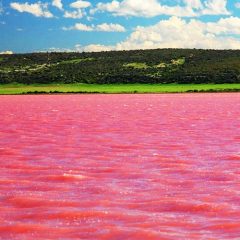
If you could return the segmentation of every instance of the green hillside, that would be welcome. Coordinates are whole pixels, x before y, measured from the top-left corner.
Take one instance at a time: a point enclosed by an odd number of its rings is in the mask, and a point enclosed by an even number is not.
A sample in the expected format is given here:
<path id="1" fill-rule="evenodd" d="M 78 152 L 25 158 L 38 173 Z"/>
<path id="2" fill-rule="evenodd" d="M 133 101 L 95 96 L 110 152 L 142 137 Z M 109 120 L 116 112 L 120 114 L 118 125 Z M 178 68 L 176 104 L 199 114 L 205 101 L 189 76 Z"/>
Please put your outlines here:
<path id="1" fill-rule="evenodd" d="M 39 83 L 43 84 L 54 83 L 71 83 L 104 84 L 127 83 L 218 83 L 240 83 L 240 50 L 213 50 L 179 49 L 158 49 L 154 50 L 115 51 L 108 52 L 90 53 L 38 53 L 24 54 L 0 55 L 0 84 L 13 83 L 21 83 L 28 84 Z"/>

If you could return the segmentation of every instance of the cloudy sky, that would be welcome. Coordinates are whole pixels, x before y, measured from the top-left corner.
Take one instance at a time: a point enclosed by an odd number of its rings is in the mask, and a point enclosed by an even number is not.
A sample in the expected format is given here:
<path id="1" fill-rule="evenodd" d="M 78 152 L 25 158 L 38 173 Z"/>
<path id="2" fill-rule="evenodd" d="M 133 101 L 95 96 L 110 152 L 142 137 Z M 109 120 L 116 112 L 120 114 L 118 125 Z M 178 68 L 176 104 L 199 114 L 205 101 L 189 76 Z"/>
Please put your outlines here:
<path id="1" fill-rule="evenodd" d="M 162 48 L 197 48 L 220 49 L 240 49 L 240 0 L 99 0 L 86 1 L 78 0 L 0 0 L 0 52 L 11 51 L 19 53 L 25 52 L 46 51 L 90 51 L 113 50 L 143 49 Z"/>

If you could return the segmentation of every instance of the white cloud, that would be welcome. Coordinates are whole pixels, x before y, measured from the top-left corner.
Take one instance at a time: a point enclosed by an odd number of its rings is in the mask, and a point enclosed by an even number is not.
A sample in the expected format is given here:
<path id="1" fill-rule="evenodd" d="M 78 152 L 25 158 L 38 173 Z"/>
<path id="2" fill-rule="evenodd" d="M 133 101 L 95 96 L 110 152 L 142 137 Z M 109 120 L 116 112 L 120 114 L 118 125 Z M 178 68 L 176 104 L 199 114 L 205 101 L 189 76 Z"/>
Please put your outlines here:
<path id="1" fill-rule="evenodd" d="M 8 50 L 6 51 L 0 52 L 0 55 L 6 54 L 10 55 L 14 53 L 13 52 Z"/>
<path id="2" fill-rule="evenodd" d="M 3 12 L 3 9 L 2 0 L 0 0 L 0 16 Z"/>
<path id="3" fill-rule="evenodd" d="M 73 26 L 69 27 L 63 27 L 62 29 L 66 31 L 69 30 L 89 31 L 107 32 L 125 32 L 126 30 L 123 26 L 119 24 L 115 24 L 111 23 L 109 24 L 105 23 L 94 26 L 96 25 L 93 25 L 89 26 L 81 23 L 77 23 Z"/>
<path id="4" fill-rule="evenodd" d="M 183 0 L 183 4 L 184 2 L 186 6 L 193 9 L 202 9 L 203 7 L 201 0 Z"/>
<path id="5" fill-rule="evenodd" d="M 73 52 L 74 50 L 66 48 L 60 48 L 52 47 L 45 50 L 39 52 Z"/>
<path id="6" fill-rule="evenodd" d="M 224 34 L 239 35 L 240 33 L 240 18 L 236 17 L 231 17 L 227 18 L 223 18 L 221 19 L 216 23 L 207 23 L 205 24 L 207 32 L 212 33 L 217 35 Z"/>
<path id="7" fill-rule="evenodd" d="M 22 12 L 26 12 L 32 14 L 37 17 L 53 18 L 53 14 L 48 10 L 48 4 L 44 3 L 41 3 L 39 0 L 39 2 L 31 4 L 27 2 L 23 3 L 20 3 L 14 2 L 10 4 L 11 8 L 12 8 L 22 13 Z"/>
<path id="8" fill-rule="evenodd" d="M 227 3 L 227 0 L 206 0 L 204 4 L 205 4 L 205 7 L 202 12 L 202 15 L 228 15 L 230 14 L 226 7 Z"/>
<path id="9" fill-rule="evenodd" d="M 74 26 L 68 27 L 63 27 L 62 29 L 66 31 L 71 30 L 86 31 L 93 31 L 93 27 L 92 26 L 88 26 L 84 24 L 80 23 L 76 23 Z"/>
<path id="10" fill-rule="evenodd" d="M 78 19 L 82 18 L 87 15 L 86 14 L 86 13 L 84 9 L 90 7 L 91 5 L 91 3 L 87 1 L 84 1 L 81 0 L 74 2 L 70 4 L 70 7 L 77 9 L 73 11 L 65 11 L 64 16 L 65 18 L 69 18 Z"/>
<path id="11" fill-rule="evenodd" d="M 88 16 L 86 17 L 87 21 L 92 21 L 94 18 L 92 16 Z"/>
<path id="12" fill-rule="evenodd" d="M 118 24 L 114 24 L 110 23 L 111 24 L 104 23 L 102 24 L 97 25 L 95 29 L 97 30 L 95 31 L 110 32 L 124 32 L 126 31 L 124 27 L 122 25 Z"/>
<path id="13" fill-rule="evenodd" d="M 240 2 L 236 2 L 238 3 L 235 3 L 235 7 L 240 9 Z"/>
<path id="14" fill-rule="evenodd" d="M 82 45 L 79 44 L 75 45 L 75 47 L 74 51 L 83 52 L 83 51 L 86 52 L 93 52 L 108 51 L 114 50 L 114 47 L 112 46 L 107 46 L 99 44 L 93 44 L 85 46 L 80 46 Z"/>
<path id="15" fill-rule="evenodd" d="M 75 2 L 74 2 L 70 4 L 70 7 L 79 9 L 80 7 L 80 9 L 83 8 L 87 8 L 91 6 L 91 3 L 87 1 L 84 1 L 80 0 Z"/>
<path id="16" fill-rule="evenodd" d="M 240 41 L 239 37 L 240 31 L 240 18 L 235 17 L 223 18 L 216 22 L 202 22 L 202 21 L 193 19 L 189 21 L 176 17 L 172 17 L 169 19 L 160 21 L 155 25 L 147 27 L 137 27 L 133 33 L 124 41 L 119 43 L 114 46 L 106 46 L 97 44 L 93 44 L 80 48 L 84 51 L 128 50 L 137 49 L 171 48 L 186 48 L 219 49 L 240 49 Z M 233 35 L 231 37 L 227 34 Z"/>
<path id="17" fill-rule="evenodd" d="M 63 5 L 61 0 L 53 0 L 52 3 L 53 6 L 61 10 L 63 10 Z"/>
<path id="18" fill-rule="evenodd" d="M 179 1 L 184 5 L 177 5 L 173 6 L 163 5 L 157 0 L 124 0 L 120 1 L 114 0 L 111 2 L 105 3 L 99 2 L 96 8 L 91 10 L 91 15 L 98 11 L 104 12 L 108 12 L 112 13 L 116 16 L 132 16 L 149 17 L 153 17 L 161 15 L 177 16 L 182 17 L 190 17 L 204 15 L 229 15 L 227 8 L 227 0 L 206 0 L 202 3 L 201 0 L 185 0 Z"/>
<path id="19" fill-rule="evenodd" d="M 65 11 L 64 13 L 64 17 L 66 18 L 79 19 L 86 15 L 85 12 L 80 9 L 77 9 L 79 10 L 68 12 L 70 11 Z"/>

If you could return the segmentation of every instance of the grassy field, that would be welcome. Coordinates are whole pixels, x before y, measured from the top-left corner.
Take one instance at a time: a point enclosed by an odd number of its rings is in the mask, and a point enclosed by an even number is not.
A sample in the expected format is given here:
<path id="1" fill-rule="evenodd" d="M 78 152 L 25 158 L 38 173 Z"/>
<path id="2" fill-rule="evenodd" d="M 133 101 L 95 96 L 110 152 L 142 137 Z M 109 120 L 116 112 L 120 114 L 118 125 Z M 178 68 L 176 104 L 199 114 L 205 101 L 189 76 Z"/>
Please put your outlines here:
<path id="1" fill-rule="evenodd" d="M 106 85 L 92 84 L 39 84 L 28 85 L 20 84 L 5 84 L 0 86 L 0 94 L 30 94 L 53 93 L 173 93 L 196 92 L 233 92 L 240 91 L 240 84 L 110 84 Z"/>

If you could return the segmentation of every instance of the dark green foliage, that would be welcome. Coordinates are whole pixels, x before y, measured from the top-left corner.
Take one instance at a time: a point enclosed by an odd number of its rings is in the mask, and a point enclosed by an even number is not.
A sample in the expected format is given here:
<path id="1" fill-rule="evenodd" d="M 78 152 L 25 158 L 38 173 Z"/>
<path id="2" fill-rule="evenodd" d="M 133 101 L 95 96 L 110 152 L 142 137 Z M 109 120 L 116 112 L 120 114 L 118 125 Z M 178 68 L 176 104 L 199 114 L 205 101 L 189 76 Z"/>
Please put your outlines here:
<path id="1" fill-rule="evenodd" d="M 97 83 L 101 84 L 128 83 L 240 83 L 240 50 L 213 50 L 179 49 L 158 49 L 154 50 L 115 51 L 108 52 L 90 53 L 37 53 L 25 54 L 1 55 L 0 68 L 0 84 L 16 82 L 29 84 L 36 83 Z"/>

